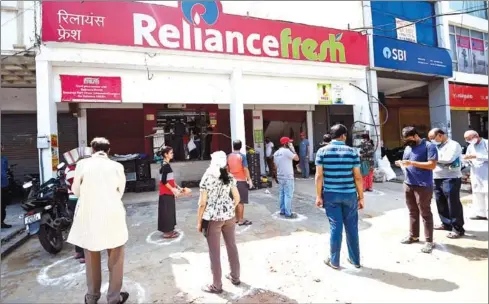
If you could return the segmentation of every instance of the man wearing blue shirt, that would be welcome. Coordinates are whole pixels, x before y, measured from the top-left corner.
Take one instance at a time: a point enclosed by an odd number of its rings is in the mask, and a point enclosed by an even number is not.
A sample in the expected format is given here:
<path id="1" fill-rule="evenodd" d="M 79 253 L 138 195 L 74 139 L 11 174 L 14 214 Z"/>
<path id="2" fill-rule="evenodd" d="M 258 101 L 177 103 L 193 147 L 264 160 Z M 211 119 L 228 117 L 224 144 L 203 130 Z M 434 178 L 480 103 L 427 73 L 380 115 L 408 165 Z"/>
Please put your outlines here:
<path id="1" fill-rule="evenodd" d="M 330 258 L 324 262 L 333 269 L 339 269 L 340 256 L 343 226 L 344 225 L 347 238 L 347 243 L 349 255 L 349 262 L 357 268 L 361 268 L 360 261 L 359 241 L 358 228 L 358 210 L 364 208 L 363 193 L 363 179 L 360 170 L 360 160 L 358 152 L 345 144 L 347 138 L 348 130 L 344 125 L 338 124 L 331 128 L 332 140 L 330 144 L 319 149 L 316 154 L 316 205 L 321 208 L 324 207 L 330 224 Z"/>
<path id="2" fill-rule="evenodd" d="M 423 221 L 426 242 L 421 251 L 425 253 L 431 253 L 434 247 L 433 238 L 433 231 L 434 227 L 431 209 L 431 201 L 433 194 L 433 170 L 436 168 L 438 159 L 438 152 L 435 145 L 421 138 L 415 127 L 405 127 L 402 131 L 402 135 L 406 146 L 402 161 L 396 161 L 396 165 L 404 169 L 405 173 L 405 180 L 404 184 L 406 204 L 409 210 L 410 220 L 410 235 L 401 241 L 404 244 L 410 244 L 419 242 L 420 227 L 419 218 L 421 214 Z"/>
<path id="3" fill-rule="evenodd" d="M 309 149 L 310 145 L 308 140 L 304 132 L 303 131 L 300 135 L 301 140 L 299 148 L 299 160 L 301 172 L 303 178 L 309 178 L 310 173 L 309 162 Z"/>
<path id="4" fill-rule="evenodd" d="M 12 226 L 5 223 L 4 223 L 6 216 L 6 208 L 7 206 L 10 202 L 10 197 L 9 188 L 8 190 L 9 183 L 7 173 L 8 165 L 8 161 L 6 156 L 2 155 L 1 158 L 1 228 L 11 228 Z M 4 147 L 2 143 L 1 150 L 1 151 L 3 155 Z"/>

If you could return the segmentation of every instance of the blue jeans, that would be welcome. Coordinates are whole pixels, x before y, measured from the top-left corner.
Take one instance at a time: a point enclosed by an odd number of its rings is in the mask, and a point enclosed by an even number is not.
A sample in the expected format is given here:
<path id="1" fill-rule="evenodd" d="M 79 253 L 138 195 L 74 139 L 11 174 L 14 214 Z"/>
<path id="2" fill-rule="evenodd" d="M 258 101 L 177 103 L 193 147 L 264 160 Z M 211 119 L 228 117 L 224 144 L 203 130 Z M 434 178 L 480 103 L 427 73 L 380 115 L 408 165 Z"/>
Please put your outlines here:
<path id="1" fill-rule="evenodd" d="M 300 159 L 299 163 L 301 171 L 302 177 L 305 178 L 309 178 L 310 172 L 310 167 L 308 158 L 305 156 L 301 156 Z"/>
<path id="2" fill-rule="evenodd" d="M 358 232 L 358 202 L 356 193 L 350 194 L 324 192 L 323 195 L 324 206 L 330 223 L 330 256 L 332 265 L 339 267 L 340 261 L 340 255 L 342 240 L 343 224 L 345 227 L 346 237 L 350 261 L 356 265 L 360 265 L 359 235 Z"/>
<path id="3" fill-rule="evenodd" d="M 278 179 L 279 193 L 280 213 L 285 215 L 286 216 L 291 216 L 292 212 L 292 201 L 294 190 L 294 180 L 292 179 Z"/>

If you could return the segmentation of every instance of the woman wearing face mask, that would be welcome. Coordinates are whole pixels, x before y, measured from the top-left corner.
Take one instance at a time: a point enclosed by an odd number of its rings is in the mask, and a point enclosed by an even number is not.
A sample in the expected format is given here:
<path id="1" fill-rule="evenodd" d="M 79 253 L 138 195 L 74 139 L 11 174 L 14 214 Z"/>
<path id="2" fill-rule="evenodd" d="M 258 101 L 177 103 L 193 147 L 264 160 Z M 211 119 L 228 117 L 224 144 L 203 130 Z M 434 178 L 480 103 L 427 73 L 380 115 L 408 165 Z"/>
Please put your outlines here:
<path id="1" fill-rule="evenodd" d="M 237 183 L 233 176 L 227 171 L 227 156 L 222 150 L 211 154 L 211 164 L 204 174 L 200 184 L 200 195 L 197 219 L 197 227 L 198 231 L 203 233 L 207 240 L 213 278 L 213 283 L 203 287 L 203 291 L 211 293 L 222 293 L 222 279 L 220 253 L 220 239 L 222 233 L 226 247 L 231 271 L 231 273 L 225 277 L 230 280 L 233 285 L 240 285 L 240 266 L 238 253 L 235 238 L 235 210 L 240 201 L 240 197 L 237 187 Z"/>
<path id="2" fill-rule="evenodd" d="M 363 183 L 364 191 L 373 191 L 373 177 L 374 157 L 375 149 L 373 143 L 368 134 L 362 134 L 362 141 L 360 145 L 361 172 L 363 179 Z"/>

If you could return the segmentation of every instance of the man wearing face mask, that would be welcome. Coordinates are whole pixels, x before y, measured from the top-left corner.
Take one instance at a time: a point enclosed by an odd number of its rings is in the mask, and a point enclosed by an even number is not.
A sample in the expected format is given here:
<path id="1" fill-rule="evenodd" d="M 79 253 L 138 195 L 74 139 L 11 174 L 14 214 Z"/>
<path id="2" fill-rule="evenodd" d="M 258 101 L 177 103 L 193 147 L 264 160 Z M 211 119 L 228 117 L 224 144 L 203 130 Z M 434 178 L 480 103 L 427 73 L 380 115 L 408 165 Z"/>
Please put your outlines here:
<path id="1" fill-rule="evenodd" d="M 423 221 L 426 242 L 421 251 L 424 253 L 431 253 L 434 247 L 433 238 L 433 216 L 431 210 L 431 201 L 433 194 L 433 170 L 437 167 L 438 155 L 436 146 L 421 138 L 414 127 L 405 127 L 402 131 L 402 136 L 406 146 L 402 161 L 396 161 L 395 164 L 400 167 L 404 167 L 406 172 L 404 185 L 405 191 L 406 204 L 409 210 L 410 220 L 410 235 L 400 242 L 404 244 L 409 244 L 418 243 L 420 230 L 419 218 L 421 214 Z"/>
<path id="2" fill-rule="evenodd" d="M 487 209 L 488 198 L 488 141 L 480 137 L 476 131 L 470 130 L 465 133 L 464 137 L 467 143 L 469 143 L 466 154 L 463 160 L 469 163 L 471 169 L 470 174 L 473 197 L 473 215 L 470 219 L 477 220 L 488 220 L 488 207 Z"/>
<path id="3" fill-rule="evenodd" d="M 446 237 L 454 239 L 464 235 L 465 231 L 463 227 L 464 224 L 463 209 L 460 199 L 460 191 L 462 182 L 461 163 L 461 159 L 462 149 L 459 143 L 448 138 L 445 132 L 438 128 L 434 128 L 429 132 L 428 137 L 433 144 L 436 145 L 438 153 L 438 160 L 436 168 L 433 172 L 434 180 L 434 190 L 439 216 L 442 224 L 433 228 L 436 230 L 442 230 L 451 231 Z"/>

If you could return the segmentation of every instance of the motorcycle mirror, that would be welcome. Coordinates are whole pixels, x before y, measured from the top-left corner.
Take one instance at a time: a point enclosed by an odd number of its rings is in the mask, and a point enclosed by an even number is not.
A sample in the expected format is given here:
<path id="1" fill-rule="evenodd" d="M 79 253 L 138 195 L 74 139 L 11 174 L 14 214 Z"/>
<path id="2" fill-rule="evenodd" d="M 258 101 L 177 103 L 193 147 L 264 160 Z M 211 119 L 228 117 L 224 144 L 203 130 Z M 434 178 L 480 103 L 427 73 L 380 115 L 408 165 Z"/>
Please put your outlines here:
<path id="1" fill-rule="evenodd" d="M 66 165 L 64 164 L 66 163 L 62 162 L 57 165 L 57 169 L 60 170 Z"/>
<path id="2" fill-rule="evenodd" d="M 30 182 L 27 182 L 23 184 L 23 188 L 26 189 L 32 187 L 32 181 L 28 181 Z"/>

